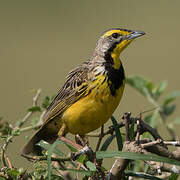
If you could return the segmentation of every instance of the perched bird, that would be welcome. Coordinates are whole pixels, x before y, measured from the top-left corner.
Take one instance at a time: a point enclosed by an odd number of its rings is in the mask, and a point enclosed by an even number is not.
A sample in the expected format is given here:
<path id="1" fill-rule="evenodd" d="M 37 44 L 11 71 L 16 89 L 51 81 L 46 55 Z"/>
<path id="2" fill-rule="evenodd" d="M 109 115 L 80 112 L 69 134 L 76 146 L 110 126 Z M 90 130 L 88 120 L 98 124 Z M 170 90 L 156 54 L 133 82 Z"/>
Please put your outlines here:
<path id="1" fill-rule="evenodd" d="M 68 75 L 64 85 L 59 91 L 48 108 L 44 118 L 44 123 L 29 141 L 22 150 L 22 154 L 27 155 L 31 153 L 37 154 L 39 149 L 35 144 L 42 140 L 52 143 L 59 136 L 65 136 L 68 132 L 82 136 L 102 126 L 111 116 L 119 104 L 122 96 L 125 84 L 125 75 L 122 63 L 119 57 L 121 52 L 136 38 L 145 34 L 143 31 L 135 31 L 118 28 L 114 28 L 104 32 L 98 40 L 95 49 L 91 58 L 83 63 L 79 66 L 71 71 Z"/>

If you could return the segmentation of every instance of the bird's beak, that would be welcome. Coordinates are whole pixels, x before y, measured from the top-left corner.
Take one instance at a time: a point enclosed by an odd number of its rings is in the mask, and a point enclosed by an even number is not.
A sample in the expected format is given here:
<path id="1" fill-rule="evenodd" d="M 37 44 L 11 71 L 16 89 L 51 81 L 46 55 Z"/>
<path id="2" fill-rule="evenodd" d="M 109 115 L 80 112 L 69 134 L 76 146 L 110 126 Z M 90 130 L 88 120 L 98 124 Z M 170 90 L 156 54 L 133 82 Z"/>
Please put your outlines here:
<path id="1" fill-rule="evenodd" d="M 125 39 L 130 40 L 132 40 L 143 35 L 145 35 L 145 32 L 141 31 L 134 31 L 130 34 L 125 36 Z"/>

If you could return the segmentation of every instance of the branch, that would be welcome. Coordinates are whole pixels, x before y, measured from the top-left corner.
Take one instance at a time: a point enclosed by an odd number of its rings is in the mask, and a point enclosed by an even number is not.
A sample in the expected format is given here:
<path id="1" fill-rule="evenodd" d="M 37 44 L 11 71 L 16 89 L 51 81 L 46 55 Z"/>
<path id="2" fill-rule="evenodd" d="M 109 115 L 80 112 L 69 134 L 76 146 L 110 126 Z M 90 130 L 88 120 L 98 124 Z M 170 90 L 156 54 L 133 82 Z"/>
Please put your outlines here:
<path id="1" fill-rule="evenodd" d="M 16 130 L 17 132 L 22 125 L 23 127 L 23 125 L 30 117 L 33 113 L 34 112 L 28 112 L 20 122 L 19 120 L 19 124 L 18 122 L 17 126 L 14 127 L 10 135 L 8 135 L 6 139 L 4 144 L 2 145 L 1 150 L 2 148 L 1 159 L 2 161 L 4 166 L 7 167 L 9 167 L 6 162 L 5 157 L 5 152 L 10 142 L 12 142 L 13 137 L 16 135 Z M 41 92 L 41 88 L 40 90 L 39 88 L 36 94 L 33 98 L 33 106 L 36 106 L 37 104 L 37 102 Z"/>
<path id="2" fill-rule="evenodd" d="M 117 158 L 114 163 L 108 175 L 108 179 L 111 180 L 121 180 L 123 174 L 125 169 L 126 169 L 130 161 L 130 160 L 119 158 Z M 128 143 L 129 145 L 130 139 L 129 125 L 131 113 L 129 111 L 128 113 L 124 113 L 123 117 L 125 126 L 126 128 L 126 141 L 124 143 L 122 151 L 124 151 L 128 152 L 129 150 Z"/>
<path id="3" fill-rule="evenodd" d="M 25 122 L 30 118 L 33 113 L 33 111 L 31 111 L 27 113 L 21 121 L 20 121 L 18 126 L 19 128 L 22 127 Z M 33 98 L 33 102 L 32 107 L 33 107 L 37 106 L 37 102 L 41 93 L 41 89 L 38 89 L 36 94 Z"/>
<path id="4" fill-rule="evenodd" d="M 123 117 L 126 129 L 126 140 L 124 143 L 123 147 L 123 151 L 129 152 L 133 152 L 147 154 L 151 153 L 176 160 L 180 160 L 180 149 L 175 150 L 177 151 L 170 152 L 167 147 L 167 145 L 180 146 L 180 142 L 178 141 L 164 141 L 162 138 L 155 129 L 150 126 L 140 118 L 136 120 L 137 126 L 137 131 L 135 141 L 130 142 L 129 133 L 130 135 L 129 123 L 132 122 L 132 119 L 135 119 L 130 117 L 131 113 L 124 113 Z M 122 179 L 124 171 L 127 167 L 130 161 L 130 160 L 123 159 L 121 158 L 117 158 L 114 163 L 108 175 L 108 179 L 113 180 L 115 180 Z M 149 164 L 151 168 L 155 170 L 158 174 L 161 174 L 163 170 L 164 171 L 174 173 L 180 173 L 180 168 L 166 163 L 163 163 L 151 161 L 145 161 L 145 163 Z M 144 132 L 148 132 L 154 137 L 155 141 L 151 141 L 153 140 L 147 138 L 145 139 L 140 139 L 140 137 Z"/>

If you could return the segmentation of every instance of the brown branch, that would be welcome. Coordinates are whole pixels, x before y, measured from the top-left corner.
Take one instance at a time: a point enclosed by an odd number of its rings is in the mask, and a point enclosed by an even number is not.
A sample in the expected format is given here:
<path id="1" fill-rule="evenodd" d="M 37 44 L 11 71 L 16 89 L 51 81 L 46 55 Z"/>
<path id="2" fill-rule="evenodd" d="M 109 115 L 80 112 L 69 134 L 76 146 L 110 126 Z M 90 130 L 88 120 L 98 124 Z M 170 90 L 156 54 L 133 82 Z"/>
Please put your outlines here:
<path id="1" fill-rule="evenodd" d="M 125 125 L 126 131 L 126 140 L 128 140 L 129 141 L 125 141 L 123 147 L 123 151 L 129 152 L 133 152 L 147 154 L 151 153 L 170 158 L 176 160 L 180 160 L 180 149 L 175 150 L 177 151 L 170 152 L 167 147 L 167 145 L 180 146 L 180 142 L 178 141 L 163 141 L 162 137 L 160 136 L 156 130 L 150 126 L 140 118 L 141 119 L 136 119 L 137 127 L 136 134 L 136 140 L 131 142 L 129 140 L 129 135 L 130 131 L 128 122 L 132 122 L 133 121 L 131 120 L 136 118 L 130 118 L 130 114 L 128 117 L 127 114 L 129 113 L 125 113 L 123 117 Z M 121 179 L 125 169 L 126 169 L 130 161 L 130 160 L 123 159 L 121 158 L 117 158 L 114 163 L 108 175 L 108 179 L 113 180 Z M 175 173 L 179 173 L 180 171 L 179 167 L 174 166 L 166 163 L 163 163 L 151 161 L 145 161 L 145 163 L 150 165 L 150 167 L 156 171 L 159 175 L 162 174 L 162 171 L 170 172 Z M 147 138 L 145 139 L 140 139 L 140 137 L 144 132 L 148 132 L 154 137 L 155 141 L 151 141 L 153 140 Z"/>
<path id="2" fill-rule="evenodd" d="M 120 128 L 125 126 L 126 134 L 126 140 L 123 145 L 123 151 L 130 152 L 134 152 L 138 153 L 147 154 L 151 153 L 177 160 L 180 160 L 180 150 L 178 149 L 174 151 L 170 152 L 167 147 L 167 145 L 180 146 L 180 141 L 164 141 L 157 131 L 149 125 L 144 121 L 140 118 L 131 118 L 131 113 L 124 113 L 123 117 L 124 121 L 119 123 L 118 126 Z M 100 167 L 95 160 L 94 153 L 89 146 L 84 146 L 85 144 L 82 139 L 80 139 L 82 146 L 64 137 L 58 137 L 58 139 L 75 147 L 78 151 L 64 158 L 56 158 L 52 157 L 52 161 L 56 161 L 61 162 L 66 161 L 77 160 L 78 157 L 83 154 L 86 154 L 90 161 L 95 162 L 97 170 L 91 178 L 95 180 L 100 173 L 102 178 L 104 173 L 101 173 Z M 113 180 L 122 179 L 124 171 L 127 167 L 130 161 L 130 160 L 119 158 L 117 158 L 114 163 L 108 175 L 108 179 Z M 145 161 L 147 164 L 159 174 L 160 174 L 164 171 L 168 172 L 179 173 L 180 169 L 178 167 L 164 163 L 157 162 L 151 161 Z M 89 134 L 89 136 L 94 137 L 99 137 L 98 142 L 96 146 L 96 151 L 98 151 L 102 140 L 105 135 L 109 134 L 113 134 L 115 130 L 112 125 L 107 131 L 104 131 L 104 127 L 101 127 L 101 132 L 96 134 Z M 137 123 L 136 136 L 135 141 L 130 142 L 130 130 L 129 125 L 133 123 Z M 141 139 L 144 132 L 147 132 L 151 134 L 155 140 L 153 141 L 148 138 Z M 40 157 L 43 159 L 32 159 L 35 160 L 46 160 L 46 157 Z M 78 167 L 82 169 L 82 164 Z M 88 169 L 84 167 L 86 170 Z"/>
<path id="3" fill-rule="evenodd" d="M 180 147 L 180 141 L 164 141 L 163 143 L 166 145 L 168 145 Z"/>
<path id="4" fill-rule="evenodd" d="M 5 155 L 6 161 L 8 165 L 8 166 L 11 170 L 13 168 L 12 164 L 7 155 Z"/>
<path id="5" fill-rule="evenodd" d="M 108 175 L 110 177 L 107 179 L 112 180 L 121 180 L 122 176 L 122 175 L 124 172 L 124 171 L 127 167 L 130 161 L 130 160 L 120 158 L 116 158 L 116 159 Z M 123 149 L 122 151 L 129 152 L 129 148 L 128 145 L 130 142 L 130 138 L 129 125 L 131 113 L 129 111 L 128 113 L 124 113 L 123 117 L 125 125 L 126 135 L 126 140 L 128 140 L 124 142 Z"/>
<path id="6" fill-rule="evenodd" d="M 122 120 L 123 119 L 124 120 L 126 133 L 126 141 L 130 141 L 130 137 L 129 126 L 129 122 L 131 114 L 129 111 L 128 113 L 124 113 Z"/>
<path id="7" fill-rule="evenodd" d="M 103 137 L 110 134 L 113 134 L 115 130 L 113 126 L 110 126 L 108 130 L 104 131 L 103 136 Z M 101 136 L 101 132 L 97 133 L 90 133 L 85 136 L 91 137 L 95 137 L 99 138 Z M 128 121 L 129 125 L 136 122 L 138 118 L 129 118 Z M 124 122 L 120 122 L 118 125 L 118 128 L 121 128 L 125 126 L 125 121 L 122 121 Z"/>
<path id="8" fill-rule="evenodd" d="M 141 126 L 143 130 L 142 134 L 144 132 L 148 132 L 152 135 L 155 140 L 160 139 L 162 139 L 163 141 L 163 139 L 159 134 L 156 129 L 152 128 L 150 125 L 145 122 L 146 121 L 141 120 L 140 123 Z"/>
<path id="9" fill-rule="evenodd" d="M 28 160 L 34 162 L 47 160 L 47 156 L 35 156 L 21 155 L 24 157 Z M 72 158 L 70 155 L 66 157 L 51 157 L 51 161 L 63 162 L 67 161 L 71 161 L 72 159 Z"/>
<path id="10" fill-rule="evenodd" d="M 175 173 L 180 175 L 180 168 L 176 167 L 178 166 L 167 164 L 168 163 L 164 163 L 162 167 L 161 165 L 161 170 L 166 172 Z"/>

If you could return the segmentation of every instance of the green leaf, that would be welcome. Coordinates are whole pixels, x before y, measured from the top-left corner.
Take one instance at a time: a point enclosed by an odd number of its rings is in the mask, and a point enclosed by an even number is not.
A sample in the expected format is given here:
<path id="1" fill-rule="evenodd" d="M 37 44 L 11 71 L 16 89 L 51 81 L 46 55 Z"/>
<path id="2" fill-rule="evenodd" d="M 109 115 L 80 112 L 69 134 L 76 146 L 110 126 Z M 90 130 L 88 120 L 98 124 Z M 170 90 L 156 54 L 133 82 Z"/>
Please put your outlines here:
<path id="1" fill-rule="evenodd" d="M 12 177 L 17 177 L 21 174 L 20 173 L 18 170 L 14 169 L 8 169 L 7 168 L 6 173 Z"/>
<path id="2" fill-rule="evenodd" d="M 12 135 L 16 136 L 20 135 L 20 129 L 18 128 L 16 128 L 12 130 Z"/>
<path id="3" fill-rule="evenodd" d="M 178 180 L 179 175 L 174 173 L 172 173 L 170 177 L 169 176 L 168 180 Z"/>
<path id="4" fill-rule="evenodd" d="M 120 157 L 124 159 L 141 160 L 147 161 L 151 161 L 162 162 L 176 165 L 180 166 L 180 161 L 178 161 L 171 159 L 155 155 L 147 155 L 138 153 L 128 152 L 122 152 L 118 151 L 116 152 L 112 152 L 98 151 L 100 152 L 96 152 L 96 158 L 99 159 L 107 158 Z"/>
<path id="5" fill-rule="evenodd" d="M 59 141 L 66 145 L 70 150 L 70 151 L 75 152 L 77 152 L 79 150 L 71 144 L 69 144 L 66 142 L 59 140 L 57 141 Z"/>
<path id="6" fill-rule="evenodd" d="M 82 164 L 83 164 L 87 157 L 87 156 L 83 154 L 84 155 L 82 155 L 77 159 L 79 163 L 80 162 Z"/>
<path id="7" fill-rule="evenodd" d="M 2 135 L 0 136 L 4 135 L 8 135 L 11 134 L 12 130 L 13 130 L 9 123 L 8 122 L 4 122 L 0 128 Z"/>
<path id="8" fill-rule="evenodd" d="M 148 123 L 150 123 L 151 122 L 152 114 L 148 114 L 148 115 L 144 117 L 144 121 Z"/>
<path id="9" fill-rule="evenodd" d="M 86 165 L 89 169 L 89 170 L 93 172 L 96 171 L 96 167 L 95 164 L 89 161 L 88 161 L 85 163 Z"/>
<path id="10" fill-rule="evenodd" d="M 51 180 L 64 180 L 64 178 L 59 175 L 58 175 L 52 174 L 51 176 Z M 57 173 L 59 174 L 59 172 Z"/>
<path id="11" fill-rule="evenodd" d="M 180 91 L 174 91 L 176 92 L 172 92 L 168 94 L 165 100 L 163 105 L 165 106 L 176 99 L 176 98 L 180 96 Z"/>
<path id="12" fill-rule="evenodd" d="M 155 110 L 154 113 L 153 113 L 149 124 L 150 124 L 151 127 L 156 128 L 157 123 L 158 121 L 157 122 L 159 114 L 158 110 Z"/>
<path id="13" fill-rule="evenodd" d="M 46 179 L 47 180 L 48 173 L 47 168 L 48 168 L 47 163 L 46 161 L 40 161 L 42 162 L 38 161 L 40 162 L 35 162 L 33 165 L 33 169 L 32 176 L 36 177 L 32 179 L 34 180 L 37 179 Z"/>
<path id="14" fill-rule="evenodd" d="M 42 106 L 44 109 L 47 109 L 48 107 L 49 106 L 56 95 L 52 95 L 51 97 L 47 96 L 43 99 Z"/>
<path id="15" fill-rule="evenodd" d="M 34 106 L 30 108 L 27 110 L 30 112 L 41 112 L 41 110 L 40 106 Z"/>
<path id="16" fill-rule="evenodd" d="M 151 96 L 152 96 L 152 90 L 154 86 L 153 86 L 152 82 L 145 80 L 143 77 L 139 76 L 134 76 L 126 78 L 126 80 L 127 84 L 128 84 L 132 87 L 134 88 L 146 97 Z"/>
<path id="17" fill-rule="evenodd" d="M 51 97 L 47 96 L 43 99 L 42 106 L 44 109 L 47 109 L 50 104 L 50 98 Z"/>
<path id="18" fill-rule="evenodd" d="M 154 86 L 152 82 L 150 81 L 145 80 L 146 82 L 146 84 L 145 85 L 148 90 L 148 91 L 152 93 L 154 88 Z"/>
<path id="19" fill-rule="evenodd" d="M 50 147 L 48 151 L 47 161 L 48 165 L 48 180 L 51 180 L 51 156 L 54 152 L 56 146 L 60 144 L 62 144 L 62 142 L 57 140 L 50 146 Z"/>
<path id="20" fill-rule="evenodd" d="M 72 169 L 68 168 L 66 169 L 59 168 L 59 170 L 71 172 L 80 173 L 87 176 L 92 176 L 93 174 L 93 172 L 92 171 L 80 170 L 76 169 Z"/>
<path id="21" fill-rule="evenodd" d="M 7 180 L 7 178 L 1 177 L 0 176 L 0 180 Z"/>
<path id="22" fill-rule="evenodd" d="M 121 151 L 123 147 L 122 137 L 120 131 L 120 130 L 118 126 L 118 124 L 115 118 L 113 117 L 115 116 L 111 116 L 111 119 L 115 130 L 116 138 L 119 152 L 120 151 Z"/>
<path id="23" fill-rule="evenodd" d="M 125 175 L 128 176 L 136 177 L 145 179 L 156 180 L 164 180 L 162 179 L 157 177 L 144 173 L 139 172 L 125 171 Z"/>
<path id="24" fill-rule="evenodd" d="M 106 151 L 109 146 L 113 140 L 115 136 L 116 135 L 112 135 L 110 136 L 106 139 L 101 147 L 100 151 Z"/>
<path id="25" fill-rule="evenodd" d="M 154 94 L 155 92 L 155 96 L 156 100 L 160 97 L 161 94 L 163 93 L 167 86 L 167 81 L 162 81 L 155 90 Z"/>
<path id="26" fill-rule="evenodd" d="M 163 106 L 163 112 L 166 113 L 164 114 L 168 116 L 169 115 L 173 113 L 176 107 L 176 105 L 174 104 L 170 106 Z"/>
<path id="27" fill-rule="evenodd" d="M 37 145 L 43 148 L 48 151 L 51 147 L 52 145 L 47 142 L 43 140 L 42 140 L 35 145 Z M 61 151 L 55 148 L 54 147 L 53 153 L 59 156 L 66 156 L 64 155 L 66 154 Z M 59 144 L 60 144 L 60 143 L 59 142 Z"/>

